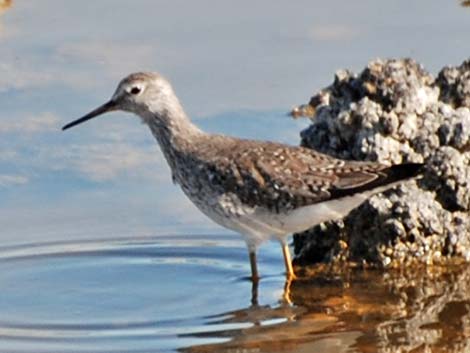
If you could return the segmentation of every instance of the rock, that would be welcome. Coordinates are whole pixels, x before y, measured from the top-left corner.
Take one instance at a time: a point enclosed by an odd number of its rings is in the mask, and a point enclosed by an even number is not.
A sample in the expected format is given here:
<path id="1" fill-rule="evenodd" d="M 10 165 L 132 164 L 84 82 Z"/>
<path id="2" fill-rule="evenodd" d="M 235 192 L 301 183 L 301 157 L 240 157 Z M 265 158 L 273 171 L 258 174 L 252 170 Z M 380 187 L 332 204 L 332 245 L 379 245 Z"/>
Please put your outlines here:
<path id="1" fill-rule="evenodd" d="M 450 105 L 455 108 L 462 107 L 470 107 L 470 60 L 467 60 L 458 67 L 444 67 L 438 75 L 436 81 L 436 85 L 441 88 L 440 96 L 440 100 Z"/>
<path id="2" fill-rule="evenodd" d="M 420 65 L 411 59 L 391 60 L 373 60 L 358 76 L 347 70 L 337 71 L 333 84 L 323 89 L 310 100 L 308 110 L 304 104 L 303 110 L 314 114 L 311 125 L 301 133 L 301 145 L 344 159 L 379 161 L 385 163 L 425 162 L 425 171 L 422 179 L 410 181 L 369 199 L 344 219 L 319 225 L 300 235 L 294 235 L 296 261 L 301 264 L 321 262 L 365 262 L 386 267 L 415 263 L 443 263 L 452 258 L 470 259 L 470 59 L 458 67 L 444 67 L 436 79 Z"/>

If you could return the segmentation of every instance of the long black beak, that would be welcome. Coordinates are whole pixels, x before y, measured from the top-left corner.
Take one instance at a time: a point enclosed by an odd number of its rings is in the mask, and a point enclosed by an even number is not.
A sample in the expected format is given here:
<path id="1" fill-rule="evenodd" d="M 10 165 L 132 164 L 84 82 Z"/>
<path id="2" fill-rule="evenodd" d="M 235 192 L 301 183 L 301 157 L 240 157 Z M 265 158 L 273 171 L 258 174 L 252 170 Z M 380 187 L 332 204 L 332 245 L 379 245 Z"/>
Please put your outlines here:
<path id="1" fill-rule="evenodd" d="M 62 130 L 65 130 L 98 116 L 111 111 L 117 110 L 117 104 L 115 101 L 111 100 L 99 107 L 82 117 L 76 120 L 69 123 L 62 127 Z"/>

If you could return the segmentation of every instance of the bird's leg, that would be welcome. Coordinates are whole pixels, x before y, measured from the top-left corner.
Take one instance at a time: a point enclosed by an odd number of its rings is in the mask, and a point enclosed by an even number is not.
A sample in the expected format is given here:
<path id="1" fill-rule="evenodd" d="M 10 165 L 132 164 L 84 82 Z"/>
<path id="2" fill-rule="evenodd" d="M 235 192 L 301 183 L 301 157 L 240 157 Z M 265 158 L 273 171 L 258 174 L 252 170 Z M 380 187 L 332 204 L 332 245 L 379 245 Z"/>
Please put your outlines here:
<path id="1" fill-rule="evenodd" d="M 249 257 L 251 268 L 252 291 L 251 303 L 254 307 L 258 305 L 258 294 L 259 276 L 257 266 L 256 252 L 256 248 L 252 249 L 253 248 L 249 247 Z"/>
<path id="2" fill-rule="evenodd" d="M 287 281 L 295 280 L 297 277 L 295 274 L 292 264 L 291 256 L 290 253 L 288 245 L 285 241 L 282 241 L 281 243 L 286 271 L 286 277 Z"/>
<path id="3" fill-rule="evenodd" d="M 285 287 L 284 285 L 283 299 L 286 304 L 291 305 L 293 304 L 293 302 L 291 298 L 291 285 L 294 278 L 286 278 Z"/>
<path id="4" fill-rule="evenodd" d="M 251 268 L 251 278 L 253 282 L 253 283 L 257 283 L 259 280 L 259 276 L 257 267 L 256 250 L 254 249 L 249 249 L 249 257 Z"/>

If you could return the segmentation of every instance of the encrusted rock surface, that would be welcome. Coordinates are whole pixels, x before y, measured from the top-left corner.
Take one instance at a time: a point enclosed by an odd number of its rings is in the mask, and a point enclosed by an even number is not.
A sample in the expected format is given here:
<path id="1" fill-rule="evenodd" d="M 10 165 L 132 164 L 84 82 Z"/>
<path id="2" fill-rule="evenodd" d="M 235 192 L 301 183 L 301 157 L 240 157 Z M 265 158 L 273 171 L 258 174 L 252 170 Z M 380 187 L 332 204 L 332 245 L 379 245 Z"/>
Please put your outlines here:
<path id="1" fill-rule="evenodd" d="M 377 264 L 384 266 L 399 266 L 416 262 L 425 263 L 442 263 L 455 258 L 470 259 L 470 59 L 457 67 L 444 67 L 436 79 L 420 65 L 411 59 L 393 60 L 373 60 L 358 76 L 347 70 L 338 71 L 332 84 L 311 98 L 309 103 L 295 110 L 294 115 L 308 114 L 312 116 L 312 125 L 301 133 L 302 145 L 345 159 L 381 161 L 386 163 L 425 162 L 424 176 L 419 180 L 407 182 L 384 193 L 372 197 L 344 219 L 319 225 L 294 238 L 297 263 L 333 262 L 349 262 Z"/>

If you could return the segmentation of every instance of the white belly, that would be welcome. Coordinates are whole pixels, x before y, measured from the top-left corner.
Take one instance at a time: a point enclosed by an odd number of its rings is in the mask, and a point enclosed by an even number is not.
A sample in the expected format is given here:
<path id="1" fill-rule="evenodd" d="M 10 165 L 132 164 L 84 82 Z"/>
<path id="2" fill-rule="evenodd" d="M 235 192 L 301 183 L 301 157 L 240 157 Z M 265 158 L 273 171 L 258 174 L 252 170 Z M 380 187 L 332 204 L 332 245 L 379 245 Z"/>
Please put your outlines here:
<path id="1" fill-rule="evenodd" d="M 255 248 L 261 243 L 273 237 L 281 241 L 285 241 L 285 238 L 290 234 L 305 231 L 313 226 L 326 221 L 342 218 L 368 198 L 375 191 L 371 191 L 365 194 L 361 194 L 325 202 L 303 207 L 290 211 L 277 213 L 262 207 L 251 207 L 241 203 L 235 195 L 231 194 L 225 194 L 213 199 L 211 202 L 202 204 L 199 200 L 192 200 L 201 211 L 218 224 L 241 234 L 245 239 L 250 248 Z"/>

